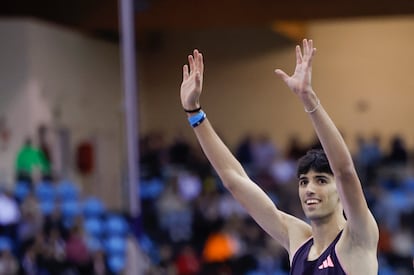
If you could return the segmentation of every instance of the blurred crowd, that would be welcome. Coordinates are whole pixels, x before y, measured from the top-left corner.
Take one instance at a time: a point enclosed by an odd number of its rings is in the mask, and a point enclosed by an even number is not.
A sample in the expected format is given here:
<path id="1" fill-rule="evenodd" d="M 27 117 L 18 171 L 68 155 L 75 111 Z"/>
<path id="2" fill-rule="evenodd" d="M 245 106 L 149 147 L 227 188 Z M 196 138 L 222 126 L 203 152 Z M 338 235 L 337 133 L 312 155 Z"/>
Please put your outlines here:
<path id="1" fill-rule="evenodd" d="M 15 162 L 16 182 L 11 186 L 2 184 L 0 191 L 0 275 L 105 275 L 142 274 L 141 269 L 145 267 L 146 263 L 139 260 L 145 258 L 139 248 L 138 241 L 131 227 L 133 222 L 127 214 L 107 209 L 103 201 L 96 197 L 83 194 L 81 186 L 54 173 L 50 147 L 41 142 L 36 144 L 28 138 L 17 153 Z"/>
<path id="2" fill-rule="evenodd" d="M 170 144 L 165 142 L 161 133 L 151 133 L 140 140 L 141 156 L 141 169 L 140 192 L 142 207 L 142 219 L 143 233 L 140 239 L 140 247 L 148 256 L 147 274 L 177 274 L 181 275 L 202 274 L 236 274 L 259 275 L 289 274 L 289 260 L 286 251 L 269 237 L 247 214 L 223 187 L 220 181 L 198 146 L 178 135 Z M 381 146 L 379 135 L 368 139 L 357 137 L 358 149 L 352 154 L 360 177 L 368 204 L 376 219 L 380 228 L 379 259 L 381 275 L 404 274 L 413 274 L 414 232 L 414 193 L 413 152 L 406 147 L 403 138 L 396 136 L 392 138 L 387 146 Z M 291 136 L 289 145 L 283 151 L 265 134 L 259 135 L 246 135 L 232 151 L 251 177 L 272 199 L 279 208 L 287 212 L 305 220 L 297 194 L 296 162 L 308 149 L 320 147 L 320 143 L 303 144 L 297 136 Z"/>
<path id="3" fill-rule="evenodd" d="M 16 185 L 12 188 L 3 188 L 0 193 L 0 275 L 26 274 L 35 275 L 83 275 L 125 274 L 170 275 L 277 275 L 289 274 L 289 259 L 285 250 L 265 233 L 224 188 L 199 146 L 179 136 L 167 144 L 161 133 L 152 133 L 140 138 L 140 168 L 139 193 L 142 208 L 140 221 L 136 224 L 125 213 L 111 213 L 98 198 L 85 198 L 77 184 L 64 179 L 58 179 L 52 172 L 49 154 L 46 146 L 35 146 L 28 139 L 16 156 Z M 368 204 L 378 223 L 380 231 L 379 253 L 380 275 L 413 274 L 414 232 L 414 193 L 413 152 L 406 146 L 403 138 L 396 136 L 384 146 L 378 135 L 368 139 L 357 137 L 358 147 L 353 156 Z M 305 220 L 298 197 L 296 173 L 296 162 L 308 149 L 320 147 L 318 142 L 304 144 L 298 136 L 292 136 L 287 147 L 282 149 L 265 134 L 245 135 L 232 151 L 250 176 L 270 197 L 280 209 Z M 121 225 L 113 222 L 112 218 L 121 221 Z M 85 171 L 91 165 L 86 162 Z"/>

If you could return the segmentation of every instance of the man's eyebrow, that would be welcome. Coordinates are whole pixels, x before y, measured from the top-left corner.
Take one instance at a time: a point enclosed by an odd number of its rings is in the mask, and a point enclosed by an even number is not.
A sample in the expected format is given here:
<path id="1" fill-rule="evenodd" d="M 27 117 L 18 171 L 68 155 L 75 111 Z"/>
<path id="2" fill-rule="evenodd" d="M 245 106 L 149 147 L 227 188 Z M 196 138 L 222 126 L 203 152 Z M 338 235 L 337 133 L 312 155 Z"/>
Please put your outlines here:
<path id="1" fill-rule="evenodd" d="M 328 179 L 328 177 L 324 175 L 316 175 L 315 178 L 318 179 Z"/>
<path id="2" fill-rule="evenodd" d="M 307 179 L 308 179 L 308 177 L 304 175 L 300 175 L 298 179 L 300 180 Z"/>

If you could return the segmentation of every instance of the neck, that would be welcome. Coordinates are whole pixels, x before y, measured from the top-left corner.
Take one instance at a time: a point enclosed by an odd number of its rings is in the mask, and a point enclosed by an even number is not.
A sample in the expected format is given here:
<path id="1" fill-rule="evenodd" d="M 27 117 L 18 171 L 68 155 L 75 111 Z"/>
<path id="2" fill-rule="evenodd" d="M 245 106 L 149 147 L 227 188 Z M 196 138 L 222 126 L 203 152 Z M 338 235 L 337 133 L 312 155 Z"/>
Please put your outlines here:
<path id="1" fill-rule="evenodd" d="M 321 253 L 328 247 L 343 228 L 345 227 L 346 221 L 341 212 L 340 216 L 339 214 L 333 214 L 332 216 L 321 219 L 311 221 L 312 230 L 314 242 L 314 247 L 316 251 Z"/>

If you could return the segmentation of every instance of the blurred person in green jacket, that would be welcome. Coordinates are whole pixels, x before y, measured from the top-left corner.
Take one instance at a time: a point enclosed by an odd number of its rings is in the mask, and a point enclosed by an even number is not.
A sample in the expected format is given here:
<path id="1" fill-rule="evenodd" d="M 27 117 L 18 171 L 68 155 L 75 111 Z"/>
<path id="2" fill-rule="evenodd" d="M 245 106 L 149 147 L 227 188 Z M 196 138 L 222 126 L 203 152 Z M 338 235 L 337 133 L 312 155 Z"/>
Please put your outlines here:
<path id="1" fill-rule="evenodd" d="M 15 166 L 16 170 L 16 176 L 18 181 L 25 181 L 30 183 L 33 182 L 33 177 L 40 176 L 41 178 L 45 178 L 50 176 L 51 169 L 50 168 L 50 163 L 46 157 L 45 153 L 40 149 L 33 145 L 32 139 L 27 139 L 23 145 L 20 149 L 17 154 Z"/>

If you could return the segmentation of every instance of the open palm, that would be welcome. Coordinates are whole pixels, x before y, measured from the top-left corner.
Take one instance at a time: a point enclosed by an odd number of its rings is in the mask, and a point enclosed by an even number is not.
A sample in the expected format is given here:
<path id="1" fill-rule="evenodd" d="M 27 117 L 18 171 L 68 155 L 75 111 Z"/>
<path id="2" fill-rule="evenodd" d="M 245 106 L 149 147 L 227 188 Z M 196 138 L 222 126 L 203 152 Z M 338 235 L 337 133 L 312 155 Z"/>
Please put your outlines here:
<path id="1" fill-rule="evenodd" d="M 303 42 L 303 55 L 300 46 L 296 46 L 296 67 L 294 73 L 290 76 L 283 71 L 279 69 L 276 70 L 275 73 L 280 76 L 291 90 L 299 96 L 312 90 L 311 84 L 312 64 L 312 59 L 316 51 L 313 47 L 313 41 L 304 39 Z"/>
<path id="2" fill-rule="evenodd" d="M 193 55 L 189 55 L 188 60 L 188 66 L 187 64 L 183 66 L 183 81 L 181 85 L 181 89 L 180 93 L 182 105 L 185 109 L 194 109 L 199 107 L 199 99 L 202 90 L 203 74 L 204 67 L 202 54 L 196 49 L 193 53 Z"/>

